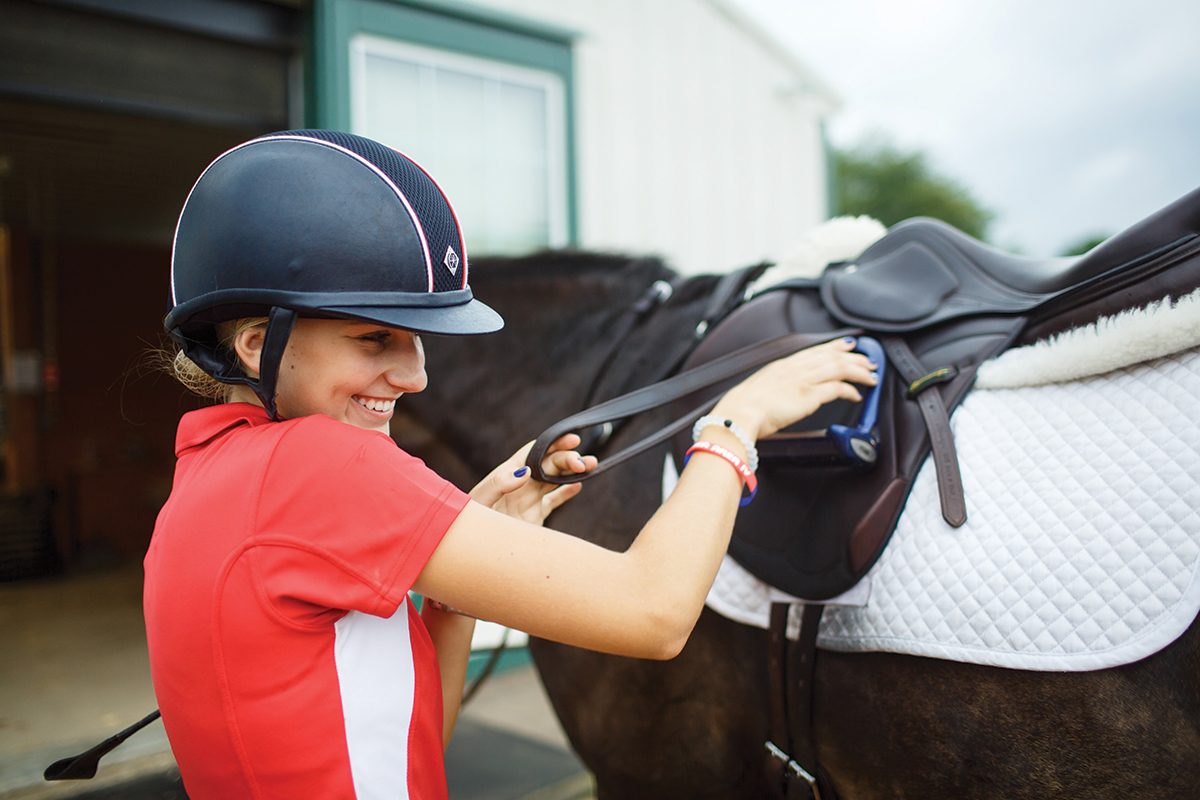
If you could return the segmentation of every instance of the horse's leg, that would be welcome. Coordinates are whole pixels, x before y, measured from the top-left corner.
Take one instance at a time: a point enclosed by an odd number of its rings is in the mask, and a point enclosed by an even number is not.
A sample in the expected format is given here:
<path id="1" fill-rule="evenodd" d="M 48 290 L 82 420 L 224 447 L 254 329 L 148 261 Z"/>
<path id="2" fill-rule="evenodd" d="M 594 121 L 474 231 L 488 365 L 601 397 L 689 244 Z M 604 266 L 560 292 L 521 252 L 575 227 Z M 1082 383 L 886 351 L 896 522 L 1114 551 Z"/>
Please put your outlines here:
<path id="1" fill-rule="evenodd" d="M 913 797 L 999 798 L 1180 798 L 1200 795 L 1200 623 L 1196 623 L 1170 647 L 1138 663 L 1087 673 L 1024 672 L 891 654 L 819 652 L 816 667 L 816 736 L 821 762 L 833 777 L 842 800 Z"/>
<path id="2" fill-rule="evenodd" d="M 691 799 L 734 800 L 772 797 L 764 775 L 767 706 L 765 657 L 767 648 L 765 631 L 734 623 L 706 609 L 679 657 L 663 662 L 614 657 L 540 641 L 530 644 L 547 691 L 572 744 L 596 777 L 599 798 L 629 800 Z"/>

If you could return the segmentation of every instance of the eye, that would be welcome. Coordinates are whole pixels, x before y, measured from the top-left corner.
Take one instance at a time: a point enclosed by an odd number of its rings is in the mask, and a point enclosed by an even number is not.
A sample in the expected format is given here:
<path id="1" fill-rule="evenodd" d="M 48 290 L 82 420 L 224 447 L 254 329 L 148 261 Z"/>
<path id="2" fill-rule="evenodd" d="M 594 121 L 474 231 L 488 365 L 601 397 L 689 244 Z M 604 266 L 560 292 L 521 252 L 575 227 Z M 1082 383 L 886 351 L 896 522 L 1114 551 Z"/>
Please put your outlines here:
<path id="1" fill-rule="evenodd" d="M 390 337 L 390 332 L 385 330 L 374 331 L 355 337 L 360 341 L 370 344 L 377 345 L 382 345 L 386 343 Z"/>

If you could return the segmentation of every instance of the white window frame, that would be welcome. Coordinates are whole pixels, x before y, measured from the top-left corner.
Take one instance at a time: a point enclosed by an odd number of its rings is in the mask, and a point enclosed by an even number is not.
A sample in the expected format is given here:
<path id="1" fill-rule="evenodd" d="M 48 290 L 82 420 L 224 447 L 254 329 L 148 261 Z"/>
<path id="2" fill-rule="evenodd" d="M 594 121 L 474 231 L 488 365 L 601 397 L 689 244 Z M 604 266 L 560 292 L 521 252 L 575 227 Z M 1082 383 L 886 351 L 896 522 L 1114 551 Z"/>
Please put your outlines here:
<path id="1" fill-rule="evenodd" d="M 515 83 L 544 91 L 546 99 L 547 184 L 546 191 L 548 214 L 548 247 L 565 247 L 569 242 L 566 147 L 566 121 L 565 88 L 561 77 L 553 72 L 524 67 L 501 61 L 477 57 L 371 34 L 358 33 L 349 42 L 350 56 L 351 117 L 352 133 L 365 134 L 367 127 L 367 58 L 372 55 L 399 59 L 417 64 L 420 69 L 421 92 L 432 91 L 432 70 L 440 68 L 480 76 L 485 80 L 485 90 L 494 92 L 500 82 Z"/>

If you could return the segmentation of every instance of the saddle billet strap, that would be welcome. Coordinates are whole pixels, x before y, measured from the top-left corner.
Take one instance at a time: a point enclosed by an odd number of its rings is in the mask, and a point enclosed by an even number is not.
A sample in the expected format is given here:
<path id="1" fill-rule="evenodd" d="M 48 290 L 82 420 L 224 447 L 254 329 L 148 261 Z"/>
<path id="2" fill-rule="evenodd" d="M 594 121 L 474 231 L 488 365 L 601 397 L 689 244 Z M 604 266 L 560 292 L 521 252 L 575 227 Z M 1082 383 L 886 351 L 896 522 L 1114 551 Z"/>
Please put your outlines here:
<path id="1" fill-rule="evenodd" d="M 563 435 L 621 419 L 658 407 L 743 374 L 808 347 L 861 332 L 849 329 L 817 334 L 792 333 L 766 340 L 743 348 L 666 380 L 613 399 L 567 418 L 546 429 L 536 440 L 526 462 L 535 480 L 558 485 L 580 482 L 600 474 L 669 439 L 714 407 L 720 396 L 707 401 L 666 427 L 602 461 L 597 468 L 589 472 L 552 476 L 545 473 L 541 465 L 551 445 Z"/>
<path id="2" fill-rule="evenodd" d="M 785 665 L 787 639 L 786 632 L 790 604 L 782 602 L 773 602 L 770 609 L 770 621 L 768 630 L 767 675 L 769 726 L 769 739 L 767 743 L 767 774 L 776 778 L 781 797 L 786 797 L 788 763 L 791 759 L 791 742 L 787 714 L 788 709 L 787 702 L 788 688 Z"/>
<path id="3" fill-rule="evenodd" d="M 780 776 L 782 795 L 789 800 L 836 800 L 837 794 L 828 775 L 818 764 L 812 731 L 813 689 L 818 628 L 824 608 L 824 604 L 804 604 L 799 639 L 790 648 L 786 634 L 790 603 L 774 602 L 771 606 L 768 633 L 768 683 L 770 710 L 770 739 L 766 744 L 769 759 L 768 774 Z"/>
<path id="4" fill-rule="evenodd" d="M 933 373 L 924 367 L 902 338 L 884 338 L 883 344 L 889 360 L 910 387 L 922 387 L 915 394 L 929 435 L 938 482 L 942 514 L 945 521 L 953 527 L 962 527 L 967 517 L 964 492 L 953 435 L 949 422 L 949 414 L 939 391 L 931 390 L 937 385 L 937 381 L 924 381 Z"/>

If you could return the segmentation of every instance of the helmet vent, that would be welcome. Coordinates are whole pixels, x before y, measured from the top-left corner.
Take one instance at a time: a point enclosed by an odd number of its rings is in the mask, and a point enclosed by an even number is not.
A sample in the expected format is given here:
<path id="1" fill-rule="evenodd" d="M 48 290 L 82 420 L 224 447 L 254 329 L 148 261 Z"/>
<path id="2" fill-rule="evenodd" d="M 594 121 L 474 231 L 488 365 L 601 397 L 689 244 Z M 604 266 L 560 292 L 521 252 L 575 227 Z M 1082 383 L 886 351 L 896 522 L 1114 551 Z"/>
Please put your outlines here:
<path id="1" fill-rule="evenodd" d="M 429 246 L 430 254 L 445 250 L 455 253 L 455 260 L 459 261 L 458 253 L 466 253 L 458 233 L 458 224 L 448 200 L 432 178 L 407 157 L 370 139 L 335 131 L 312 129 L 283 132 L 272 136 L 299 136 L 327 141 L 363 157 L 387 176 L 406 197 L 419 221 Z M 435 269 L 433 292 L 463 289 L 467 284 L 467 271 L 464 267 L 462 276 L 457 276 L 457 268 L 451 268 L 448 274 Z M 467 262 L 464 256 L 460 263 Z"/>

